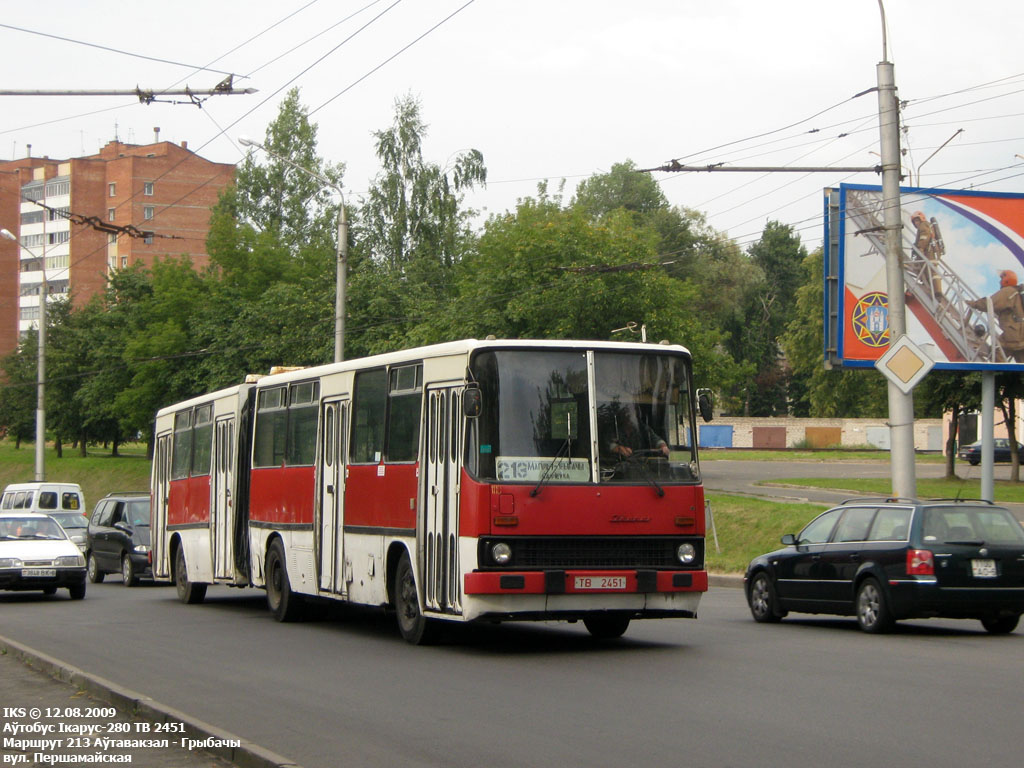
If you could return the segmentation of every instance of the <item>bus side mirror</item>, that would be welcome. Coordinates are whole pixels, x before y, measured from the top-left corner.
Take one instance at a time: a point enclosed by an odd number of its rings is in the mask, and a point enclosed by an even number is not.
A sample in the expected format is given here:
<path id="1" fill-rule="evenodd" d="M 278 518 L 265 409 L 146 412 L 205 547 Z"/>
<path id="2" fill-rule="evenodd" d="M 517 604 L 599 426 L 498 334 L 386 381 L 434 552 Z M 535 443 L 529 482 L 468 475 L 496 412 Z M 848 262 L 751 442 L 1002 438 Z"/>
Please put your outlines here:
<path id="1" fill-rule="evenodd" d="M 462 402 L 463 415 L 468 418 L 478 418 L 482 409 L 482 396 L 479 388 L 468 388 L 464 390 Z"/>
<path id="2" fill-rule="evenodd" d="M 705 422 L 710 422 L 713 417 L 713 392 L 709 389 L 697 389 L 698 408 L 702 417 Z"/>

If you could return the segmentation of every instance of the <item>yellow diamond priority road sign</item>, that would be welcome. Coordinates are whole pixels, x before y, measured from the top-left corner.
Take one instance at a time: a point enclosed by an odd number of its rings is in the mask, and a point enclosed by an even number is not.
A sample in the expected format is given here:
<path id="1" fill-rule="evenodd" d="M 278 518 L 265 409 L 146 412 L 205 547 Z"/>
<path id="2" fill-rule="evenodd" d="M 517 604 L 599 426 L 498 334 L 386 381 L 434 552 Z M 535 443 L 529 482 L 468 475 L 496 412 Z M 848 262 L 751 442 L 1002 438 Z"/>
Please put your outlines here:
<path id="1" fill-rule="evenodd" d="M 909 394 L 920 381 L 934 366 L 934 361 L 924 350 L 909 339 L 906 335 L 902 335 L 895 343 L 890 344 L 889 350 L 876 361 L 875 367 L 880 371 L 905 394 Z"/>

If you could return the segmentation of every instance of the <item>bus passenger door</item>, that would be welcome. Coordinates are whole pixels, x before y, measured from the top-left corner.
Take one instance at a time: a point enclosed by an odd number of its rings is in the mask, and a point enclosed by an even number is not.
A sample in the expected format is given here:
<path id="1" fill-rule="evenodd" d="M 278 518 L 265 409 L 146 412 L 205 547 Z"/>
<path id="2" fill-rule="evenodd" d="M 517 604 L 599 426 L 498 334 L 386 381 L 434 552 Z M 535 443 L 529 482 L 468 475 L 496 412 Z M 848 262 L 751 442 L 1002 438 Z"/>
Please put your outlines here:
<path id="1" fill-rule="evenodd" d="M 151 534 L 152 569 L 155 577 L 169 577 L 170 573 L 166 550 L 167 536 L 167 511 L 171 465 L 172 434 L 165 434 L 157 438 L 153 463 Z"/>
<path id="2" fill-rule="evenodd" d="M 458 490 L 460 449 L 462 436 L 461 397 L 463 387 L 428 387 L 425 464 L 423 492 L 423 540 L 422 544 L 424 599 L 427 609 L 449 613 L 461 613 L 461 570 L 458 545 Z"/>
<path id="3" fill-rule="evenodd" d="M 323 406 L 320 484 L 320 502 L 317 506 L 317 559 L 319 571 L 319 588 L 323 591 L 343 595 L 345 591 L 342 529 L 344 524 L 344 463 L 348 402 L 341 400 L 326 401 Z"/>
<path id="4" fill-rule="evenodd" d="M 216 420 L 214 446 L 211 498 L 212 510 L 210 518 L 211 532 L 212 558 L 215 578 L 224 579 L 233 578 L 233 555 L 232 548 L 234 521 L 234 501 L 232 497 L 233 482 L 235 418 L 232 416 Z"/>

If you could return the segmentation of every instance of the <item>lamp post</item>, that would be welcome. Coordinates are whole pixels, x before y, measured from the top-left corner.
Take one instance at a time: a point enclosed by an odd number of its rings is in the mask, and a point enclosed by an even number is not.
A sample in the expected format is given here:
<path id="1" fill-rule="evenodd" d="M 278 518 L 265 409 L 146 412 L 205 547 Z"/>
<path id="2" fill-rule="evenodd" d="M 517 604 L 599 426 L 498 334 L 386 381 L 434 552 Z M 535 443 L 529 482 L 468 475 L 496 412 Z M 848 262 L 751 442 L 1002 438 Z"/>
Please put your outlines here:
<path id="1" fill-rule="evenodd" d="M 37 375 L 37 397 L 35 431 L 35 480 L 39 482 L 44 481 L 45 467 L 45 388 L 46 303 L 48 294 L 46 275 L 45 249 L 42 258 L 42 279 L 39 303 L 38 356 Z M 36 255 L 32 250 L 21 244 L 17 236 L 6 229 L 0 229 L 0 236 L 17 243 L 31 254 Z"/>
<path id="2" fill-rule="evenodd" d="M 900 193 L 901 159 L 898 123 L 899 109 L 892 62 L 888 62 L 885 14 L 882 0 L 878 0 L 882 23 L 882 60 L 876 66 L 879 113 L 880 144 L 883 196 L 883 226 L 885 234 L 885 255 L 888 308 L 889 344 L 895 344 L 906 332 L 906 320 L 903 269 L 902 222 Z M 916 469 L 914 463 L 914 421 L 913 398 L 911 393 L 904 394 L 891 380 L 888 384 L 888 401 L 890 429 L 890 457 L 893 492 L 895 496 L 912 497 L 916 495 Z"/>
<path id="3" fill-rule="evenodd" d="M 340 199 L 337 221 L 336 278 L 335 327 L 335 339 L 334 362 L 344 361 L 344 322 L 346 299 L 346 285 L 348 226 L 345 211 L 344 195 L 341 187 L 325 177 L 273 152 L 260 143 L 248 137 L 241 136 L 237 139 L 242 146 L 259 148 L 272 157 L 318 180 L 335 191 Z"/>

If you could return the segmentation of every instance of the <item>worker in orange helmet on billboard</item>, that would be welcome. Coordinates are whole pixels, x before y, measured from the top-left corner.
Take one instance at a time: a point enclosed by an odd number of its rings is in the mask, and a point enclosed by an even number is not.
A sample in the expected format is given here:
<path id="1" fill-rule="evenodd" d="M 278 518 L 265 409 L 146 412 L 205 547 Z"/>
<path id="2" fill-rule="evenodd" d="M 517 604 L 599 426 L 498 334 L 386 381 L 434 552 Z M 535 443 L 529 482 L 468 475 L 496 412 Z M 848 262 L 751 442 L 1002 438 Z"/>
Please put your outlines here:
<path id="1" fill-rule="evenodd" d="M 1000 288 L 987 299 L 983 298 L 965 302 L 969 307 L 987 312 L 989 299 L 1001 330 L 999 341 L 1007 356 L 1017 362 L 1024 362 L 1024 302 L 1016 273 L 1012 270 L 1003 270 L 999 272 Z"/>

